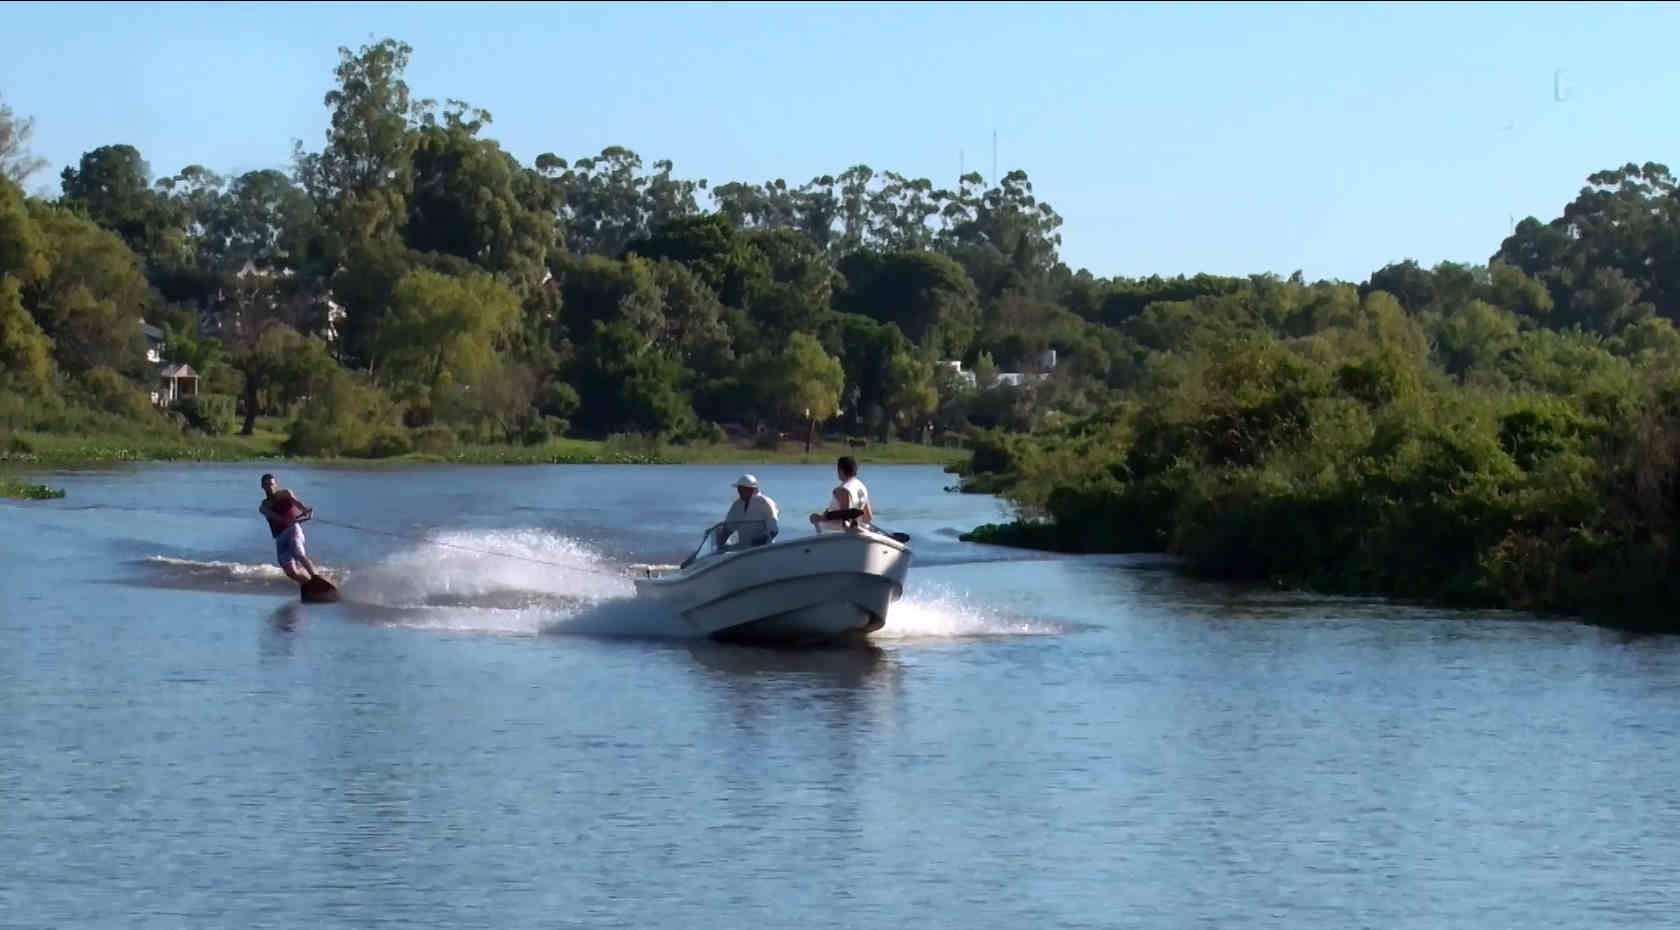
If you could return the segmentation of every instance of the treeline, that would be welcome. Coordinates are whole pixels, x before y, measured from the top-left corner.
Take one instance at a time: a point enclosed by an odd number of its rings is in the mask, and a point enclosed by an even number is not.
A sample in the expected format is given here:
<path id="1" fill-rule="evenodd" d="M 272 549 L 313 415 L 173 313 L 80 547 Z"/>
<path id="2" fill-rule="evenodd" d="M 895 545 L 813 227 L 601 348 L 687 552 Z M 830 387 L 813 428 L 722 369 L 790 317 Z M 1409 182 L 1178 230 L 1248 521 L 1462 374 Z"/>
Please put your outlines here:
<path id="1" fill-rule="evenodd" d="M 646 166 L 634 152 L 617 147 L 571 162 L 548 153 L 522 165 L 487 135 L 491 114 L 460 100 L 413 99 L 403 77 L 411 48 L 391 39 L 341 55 L 326 102 L 332 124 L 319 151 L 295 142 L 291 171 L 261 170 L 226 179 L 196 164 L 154 181 L 142 154 L 127 144 L 100 146 L 64 172 L 55 202 L 25 198 L 19 185 L 37 166 L 14 144 L 0 193 L 0 272 L 7 284 L 0 376 L 13 399 L 0 414 L 12 428 L 63 429 L 77 409 L 152 429 L 252 432 L 258 416 L 286 416 L 295 453 L 381 455 L 470 441 L 539 442 L 551 435 L 653 434 L 675 441 L 722 438 L 725 426 L 748 434 L 810 436 L 821 430 L 879 438 L 957 437 L 971 424 L 1019 431 L 1061 413 L 1096 410 L 1120 344 L 1103 320 L 1068 309 L 1095 280 L 1058 262 L 1060 219 L 1018 170 L 990 185 L 972 173 L 950 188 L 860 166 L 799 185 L 678 179 L 669 160 Z M 151 411 L 146 395 L 158 372 L 144 357 L 141 318 L 165 330 L 164 363 L 190 365 L 203 395 L 170 414 Z M 1001 370 L 1036 375 L 1048 348 L 1060 351 L 1054 375 L 1041 383 L 994 376 Z M 28 130 L 7 111 L 1 132 Z"/>
<path id="2" fill-rule="evenodd" d="M 977 538 L 1077 551 L 1169 551 L 1205 574 L 1343 593 L 1375 593 L 1466 604 L 1536 608 L 1642 620 L 1675 629 L 1676 532 L 1680 522 L 1680 224 L 1680 190 L 1664 165 L 1629 166 L 1595 174 L 1558 219 L 1522 221 L 1485 266 L 1391 264 L 1360 285 L 1260 278 L 1201 282 L 1194 293 L 1147 294 L 1099 289 L 1096 305 L 1125 345 L 1115 402 L 1100 413 L 1029 437 L 990 432 L 977 444 L 967 485 L 1005 492 L 1023 511 L 1016 524 L 980 528 Z"/>

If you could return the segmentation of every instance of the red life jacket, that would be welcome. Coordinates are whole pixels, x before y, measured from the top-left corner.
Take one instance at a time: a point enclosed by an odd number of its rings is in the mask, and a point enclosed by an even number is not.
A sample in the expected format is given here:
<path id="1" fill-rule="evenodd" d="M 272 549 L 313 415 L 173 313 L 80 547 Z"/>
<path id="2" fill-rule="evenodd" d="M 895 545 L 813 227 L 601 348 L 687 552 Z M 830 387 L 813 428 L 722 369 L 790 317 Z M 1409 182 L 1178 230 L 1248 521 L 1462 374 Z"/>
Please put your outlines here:
<path id="1" fill-rule="evenodd" d="M 280 516 L 289 519 L 294 519 L 301 515 L 301 509 L 296 500 L 288 495 L 284 505 L 273 509 L 278 511 Z M 286 530 L 290 524 L 281 522 L 271 515 L 264 513 L 271 530 L 271 535 L 276 537 Z"/>

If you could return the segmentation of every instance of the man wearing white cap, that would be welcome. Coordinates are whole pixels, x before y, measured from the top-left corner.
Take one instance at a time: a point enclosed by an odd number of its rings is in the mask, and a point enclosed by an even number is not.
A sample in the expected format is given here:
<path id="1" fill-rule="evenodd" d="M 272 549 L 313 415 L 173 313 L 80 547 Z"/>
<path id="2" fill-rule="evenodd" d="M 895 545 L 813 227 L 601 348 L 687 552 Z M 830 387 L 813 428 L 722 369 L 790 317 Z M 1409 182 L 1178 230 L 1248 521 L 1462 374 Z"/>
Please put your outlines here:
<path id="1" fill-rule="evenodd" d="M 771 498 L 759 492 L 756 477 L 750 474 L 743 474 L 735 482 L 738 498 L 731 506 L 725 518 L 725 525 L 718 529 L 715 542 L 719 548 L 723 547 L 731 534 L 739 531 L 741 540 L 754 546 L 765 545 L 775 538 L 779 531 L 778 520 L 779 512 L 776 504 Z"/>

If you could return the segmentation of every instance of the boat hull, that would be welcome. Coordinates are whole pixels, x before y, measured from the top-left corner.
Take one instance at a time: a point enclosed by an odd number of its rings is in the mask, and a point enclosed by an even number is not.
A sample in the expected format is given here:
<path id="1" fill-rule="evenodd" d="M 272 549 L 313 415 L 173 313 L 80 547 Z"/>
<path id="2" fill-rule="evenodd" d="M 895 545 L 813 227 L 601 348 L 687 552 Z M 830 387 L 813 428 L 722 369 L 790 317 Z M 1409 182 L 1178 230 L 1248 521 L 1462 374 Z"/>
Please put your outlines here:
<path id="1" fill-rule="evenodd" d="M 907 547 L 893 539 L 870 533 L 825 534 L 727 553 L 707 559 L 672 574 L 636 581 L 639 596 L 676 610 L 697 634 L 728 642 L 779 643 L 797 644 L 861 640 L 885 625 L 890 604 L 900 598 L 911 558 Z"/>

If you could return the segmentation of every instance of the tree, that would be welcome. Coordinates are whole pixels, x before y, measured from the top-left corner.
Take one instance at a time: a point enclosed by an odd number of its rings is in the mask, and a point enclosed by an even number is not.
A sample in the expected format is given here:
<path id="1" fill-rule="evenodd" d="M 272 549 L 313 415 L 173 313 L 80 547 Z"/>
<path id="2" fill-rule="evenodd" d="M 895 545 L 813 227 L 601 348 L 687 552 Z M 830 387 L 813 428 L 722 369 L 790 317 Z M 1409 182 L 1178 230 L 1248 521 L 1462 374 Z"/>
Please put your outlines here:
<path id="1" fill-rule="evenodd" d="M 379 336 L 386 377 L 423 389 L 429 407 L 435 404 L 437 394 L 451 385 L 473 386 L 497 365 L 496 351 L 520 323 L 520 300 L 507 286 L 482 273 L 458 279 L 425 269 L 407 273 L 397 284 L 390 314 Z"/>
<path id="2" fill-rule="evenodd" d="M 45 276 L 50 268 L 43 238 L 19 187 L 9 181 L 0 180 L 0 275 L 7 274 L 15 276 L 20 284 L 28 285 Z"/>
<path id="3" fill-rule="evenodd" d="M 277 321 L 270 321 L 259 329 L 231 343 L 230 366 L 242 376 L 242 398 L 245 413 L 240 434 L 248 436 L 254 432 L 255 420 L 263 406 L 262 394 L 269 393 L 270 406 L 280 406 L 313 394 L 315 390 L 328 385 L 340 369 L 327 353 L 325 345 L 321 340 L 305 336 L 289 326 Z"/>
<path id="4" fill-rule="evenodd" d="M 319 153 L 305 153 L 300 142 L 294 143 L 294 170 L 297 178 L 314 200 L 322 216 L 343 247 L 359 252 L 373 242 L 396 239 L 406 220 L 406 199 L 412 186 L 412 159 L 417 138 L 410 130 L 411 104 L 409 90 L 402 77 L 412 51 L 409 45 L 388 38 L 353 55 L 348 48 L 339 47 L 340 64 L 334 71 L 338 86 L 326 94 L 323 103 L 333 111 L 324 149 Z"/>
<path id="5" fill-rule="evenodd" d="M 492 140 L 474 138 L 480 126 L 488 120 L 488 114 L 478 111 L 482 119 L 464 120 L 465 105 L 453 100 L 457 108 L 446 113 L 443 126 L 429 113 L 420 131 L 413 159 L 414 188 L 407 201 L 407 218 L 403 236 L 410 248 L 453 255 L 472 261 L 486 270 L 507 275 L 530 286 L 539 282 L 549 250 L 555 245 L 552 189 L 545 185 L 524 184 L 523 169 Z"/>
<path id="6" fill-rule="evenodd" d="M 593 322 L 591 337 L 580 350 L 572 381 L 583 401 L 577 418 L 585 430 L 598 435 L 620 428 L 659 434 L 684 434 L 696 422 L 692 406 L 680 387 L 681 367 L 651 348 L 651 340 L 623 321 L 609 323 L 598 320 Z"/>
<path id="7" fill-rule="evenodd" d="M 747 300 L 752 318 L 768 341 L 784 340 L 790 333 L 813 330 L 821 314 L 827 311 L 831 302 L 834 275 L 824 255 L 811 242 L 795 231 L 787 229 L 749 231 L 745 237 L 751 248 L 762 256 L 769 270 L 768 277 L 755 279 Z"/>
<path id="8" fill-rule="evenodd" d="M 824 321 L 820 329 L 827 350 L 839 357 L 848 383 L 842 397 L 842 405 L 852 426 L 860 429 L 867 425 L 870 410 L 884 409 L 886 404 L 888 363 L 896 354 L 909 352 L 913 346 L 896 325 L 882 323 L 858 314 L 832 313 Z"/>
<path id="9" fill-rule="evenodd" d="M 626 247 L 625 252 L 651 259 L 668 259 L 689 267 L 729 306 L 747 308 L 750 297 L 773 279 L 768 259 L 731 225 L 727 217 L 715 213 L 674 219 L 659 227 L 650 235 L 633 240 Z"/>
<path id="10" fill-rule="evenodd" d="M 982 180 L 978 172 L 962 176 L 957 191 L 942 198 L 941 218 L 943 226 L 936 240 L 940 250 L 960 263 L 974 282 L 982 297 L 990 298 L 1014 288 L 1030 285 L 1056 265 L 1062 220 L 1048 204 L 1038 202 L 1032 194 L 1032 186 L 1025 171 L 1010 171 L 997 187 L 980 191 Z"/>
<path id="11" fill-rule="evenodd" d="M 724 319 L 724 308 L 714 292 L 693 272 L 681 264 L 661 259 L 651 265 L 652 280 L 662 296 L 662 325 L 653 342 L 657 348 L 668 353 L 688 367 L 703 373 L 723 373 L 734 360 L 733 337 Z"/>
<path id="12" fill-rule="evenodd" d="M 1435 284 L 1433 276 L 1428 270 L 1421 268 L 1415 260 L 1408 259 L 1403 262 L 1390 264 L 1373 272 L 1366 285 L 1360 289 L 1362 297 L 1374 291 L 1383 291 L 1393 296 L 1407 312 L 1415 314 L 1430 308 L 1436 300 Z"/>
<path id="13" fill-rule="evenodd" d="M 866 250 L 849 255 L 839 264 L 847 289 L 836 301 L 837 309 L 896 324 L 908 338 L 938 357 L 962 357 L 974 340 L 979 316 L 975 286 L 961 266 L 946 256 L 924 252 L 886 254 Z"/>
<path id="14" fill-rule="evenodd" d="M 778 420 L 803 420 L 808 425 L 805 450 L 810 452 L 818 424 L 828 420 L 837 412 L 845 381 L 840 361 L 827 353 L 817 339 L 805 333 L 792 333 L 780 351 L 768 353 L 761 358 L 754 385 L 760 396 L 763 408 Z"/>
<path id="15" fill-rule="evenodd" d="M 143 310 L 150 305 L 153 297 L 134 254 L 117 235 L 65 209 L 33 201 L 29 206 L 32 220 L 40 232 L 45 251 L 52 256 L 47 274 L 22 289 L 24 304 L 31 309 L 39 326 L 52 341 L 55 359 L 60 368 L 77 376 L 99 367 L 137 376 L 143 369 L 142 337 L 139 326 Z"/>
<path id="16" fill-rule="evenodd" d="M 326 261 L 319 218 L 306 192 L 277 170 L 262 170 L 244 173 L 230 183 L 218 209 L 204 230 L 207 254 L 217 268 L 233 270 L 249 261 L 259 268 L 275 270 L 291 268 L 300 274 L 321 275 L 331 269 L 322 267 Z"/>
<path id="17" fill-rule="evenodd" d="M 571 165 L 549 152 L 537 157 L 536 169 L 552 181 L 558 192 L 558 217 L 567 247 L 575 253 L 619 256 L 631 241 L 646 236 L 671 221 L 700 213 L 694 194 L 706 186 L 706 181 L 683 181 L 672 178 L 673 163 L 666 159 L 654 163 L 654 174 L 639 174 L 643 161 L 634 151 L 618 146 L 609 146 L 594 158 L 581 158 Z"/>
<path id="18" fill-rule="evenodd" d="M 29 177 L 46 166 L 46 159 L 31 156 L 27 147 L 28 141 L 33 132 L 34 122 L 33 117 L 17 118 L 11 107 L 0 98 L 0 177 L 22 188 Z"/>
<path id="19" fill-rule="evenodd" d="M 19 280 L 8 273 L 0 276 L 0 385 L 6 390 L 28 395 L 45 393 L 51 386 L 53 372 L 50 341 L 24 308 Z"/>
<path id="20" fill-rule="evenodd" d="M 76 210 L 100 226 L 118 234 L 136 254 L 153 263 L 175 262 L 184 258 L 186 242 L 183 218 L 170 200 L 150 187 L 150 167 L 134 147 L 122 144 L 100 147 L 84 154 L 77 167 L 66 168 L 61 175 L 62 205 Z"/>
<path id="21" fill-rule="evenodd" d="M 1595 311 L 1579 312 L 1570 307 L 1570 300 L 1600 271 L 1615 271 L 1636 288 L 1638 301 L 1650 304 L 1656 312 L 1670 318 L 1680 318 L 1680 186 L 1663 164 L 1630 164 L 1614 170 L 1595 172 L 1560 217 L 1544 225 L 1533 217 L 1525 218 L 1501 245 L 1493 260 L 1507 263 L 1540 280 L 1550 289 L 1559 316 L 1576 319 L 1602 315 Z"/>
<path id="22" fill-rule="evenodd" d="M 653 273 L 653 264 L 634 255 L 620 261 L 599 256 L 564 253 L 555 257 L 549 266 L 560 291 L 563 320 L 572 333 L 590 334 L 596 321 L 611 322 L 624 319 L 653 338 L 664 329 L 663 301 Z"/>
<path id="23" fill-rule="evenodd" d="M 1478 300 L 1474 300 L 1461 309 L 1444 317 L 1439 326 L 1436 350 L 1447 373 L 1462 377 L 1473 369 L 1491 367 L 1507 352 L 1514 348 L 1518 337 L 1518 329 L 1515 319 L 1510 313 Z"/>
<path id="24" fill-rule="evenodd" d="M 887 366 L 885 406 L 889 413 L 889 421 L 903 428 L 913 428 L 937 408 L 939 399 L 934 379 L 933 364 L 908 353 L 901 352 L 890 359 Z M 884 426 L 882 440 L 889 439 L 889 434 Z"/>

